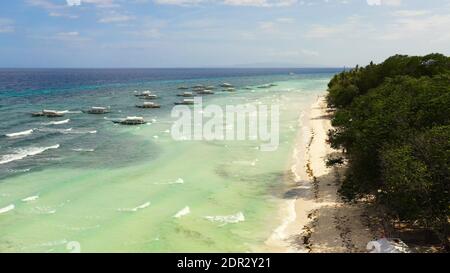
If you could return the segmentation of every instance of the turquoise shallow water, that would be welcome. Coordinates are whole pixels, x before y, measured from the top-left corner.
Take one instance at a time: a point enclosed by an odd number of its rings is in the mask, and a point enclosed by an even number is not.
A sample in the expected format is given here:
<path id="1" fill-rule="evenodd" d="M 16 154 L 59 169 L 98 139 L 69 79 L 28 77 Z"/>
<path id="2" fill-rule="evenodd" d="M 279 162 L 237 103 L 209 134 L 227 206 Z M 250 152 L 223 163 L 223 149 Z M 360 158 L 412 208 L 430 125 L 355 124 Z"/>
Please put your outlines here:
<path id="1" fill-rule="evenodd" d="M 0 252 L 69 252 L 70 242 L 77 242 L 83 252 L 233 252 L 255 251 L 266 240 L 281 221 L 277 212 L 283 195 L 284 176 L 289 169 L 294 140 L 299 127 L 298 118 L 316 97 L 323 94 L 332 72 L 303 74 L 243 75 L 228 77 L 214 75 L 197 79 L 160 79 L 109 84 L 91 83 L 82 87 L 75 85 L 62 91 L 57 88 L 19 92 L 3 91 L 1 104 L 0 183 Z M 169 113 L 178 92 L 175 87 L 182 84 L 191 86 L 200 83 L 216 85 L 225 80 L 239 87 L 236 93 L 219 92 L 204 99 L 204 105 L 275 104 L 280 105 L 280 146 L 275 152 L 264 152 L 259 149 L 260 141 L 174 141 L 168 132 L 174 120 Z M 132 94 L 136 90 L 152 89 L 161 96 L 161 110 L 141 110 L 133 107 L 138 101 Z M 144 116 L 151 124 L 132 127 L 116 126 L 109 120 L 135 114 Z M 62 119 L 29 118 L 28 113 L 43 108 L 71 111 Z M 105 117 L 82 114 L 78 111 L 94 104 L 112 107 L 112 113 Z M 32 134 L 11 138 L 3 135 L 30 129 L 34 130 Z M 274 82 L 274 87 L 261 90 L 256 86 Z M 68 120 L 65 124 L 49 124 L 50 121 Z"/>

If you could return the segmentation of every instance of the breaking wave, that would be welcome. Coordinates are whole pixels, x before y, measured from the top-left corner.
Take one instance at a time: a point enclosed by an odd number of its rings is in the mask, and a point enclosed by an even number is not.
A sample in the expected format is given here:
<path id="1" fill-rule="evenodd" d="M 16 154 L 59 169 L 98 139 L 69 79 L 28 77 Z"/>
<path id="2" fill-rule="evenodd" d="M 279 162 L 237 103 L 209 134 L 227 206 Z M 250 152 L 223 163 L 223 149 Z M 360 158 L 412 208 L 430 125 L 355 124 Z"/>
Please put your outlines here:
<path id="1" fill-rule="evenodd" d="M 123 208 L 117 210 L 117 211 L 124 212 L 135 212 L 139 210 L 144 209 L 150 206 L 151 203 L 149 202 L 147 202 L 134 208 L 127 208 L 123 209 Z"/>
<path id="2" fill-rule="evenodd" d="M 189 207 L 187 206 L 181 210 L 174 215 L 175 218 L 180 218 L 187 215 L 191 213 L 191 211 Z"/>
<path id="3" fill-rule="evenodd" d="M 15 209 L 15 205 L 13 204 L 10 205 L 3 208 L 0 208 L 0 214 L 2 214 L 10 211 Z"/>
<path id="4" fill-rule="evenodd" d="M 224 225 L 231 223 L 237 223 L 245 221 L 245 217 L 243 213 L 241 212 L 239 212 L 233 215 L 221 216 L 205 216 L 205 220 L 206 219 L 212 222 L 216 222 L 221 223 Z"/>
<path id="5" fill-rule="evenodd" d="M 11 137 L 9 138 L 24 136 L 32 134 L 34 131 L 34 129 L 29 129 L 31 130 L 27 130 L 19 132 L 7 134 L 4 135 L 7 137 Z"/>
<path id="6" fill-rule="evenodd" d="M 44 152 L 50 149 L 57 149 L 61 146 L 58 143 L 57 145 L 46 147 L 37 147 L 21 148 L 17 149 L 15 153 L 11 154 L 4 155 L 0 157 L 0 165 L 23 159 L 27 157 L 36 155 Z"/>

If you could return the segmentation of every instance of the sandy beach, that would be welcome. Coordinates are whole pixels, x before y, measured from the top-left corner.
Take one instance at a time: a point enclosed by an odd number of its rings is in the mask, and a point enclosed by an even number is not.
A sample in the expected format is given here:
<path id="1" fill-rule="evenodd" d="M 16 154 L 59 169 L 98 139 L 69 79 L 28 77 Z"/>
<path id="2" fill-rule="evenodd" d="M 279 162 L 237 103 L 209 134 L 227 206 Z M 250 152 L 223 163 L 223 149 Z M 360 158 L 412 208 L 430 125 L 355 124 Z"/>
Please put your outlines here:
<path id="1" fill-rule="evenodd" d="M 271 252 L 365 252 L 367 243 L 373 239 L 370 230 L 364 223 L 364 209 L 358 205 L 345 204 L 338 195 L 338 184 L 343 173 L 343 167 L 327 168 L 326 159 L 328 155 L 339 152 L 332 149 L 327 143 L 327 133 L 331 128 L 331 122 L 324 97 L 319 97 L 311 106 L 310 111 L 301 116 L 299 121 L 302 127 L 298 134 L 293 155 L 291 173 L 286 177 L 288 188 L 284 195 L 285 203 L 281 212 L 282 223 L 273 233 L 266 243 L 267 250 Z"/>

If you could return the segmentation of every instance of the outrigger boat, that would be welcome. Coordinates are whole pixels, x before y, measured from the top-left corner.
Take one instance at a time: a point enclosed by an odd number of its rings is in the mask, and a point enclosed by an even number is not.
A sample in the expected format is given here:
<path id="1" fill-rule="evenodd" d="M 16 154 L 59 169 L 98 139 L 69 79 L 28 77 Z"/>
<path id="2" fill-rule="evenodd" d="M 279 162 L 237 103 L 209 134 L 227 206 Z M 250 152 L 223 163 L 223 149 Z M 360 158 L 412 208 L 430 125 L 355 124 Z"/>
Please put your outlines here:
<path id="1" fill-rule="evenodd" d="M 193 105 L 194 103 L 194 99 L 184 99 L 183 101 L 179 102 L 175 102 L 175 105 Z"/>
<path id="2" fill-rule="evenodd" d="M 144 120 L 144 118 L 143 117 L 131 116 L 121 120 L 117 120 L 113 121 L 115 123 L 125 125 L 139 125 L 148 123 Z"/>
<path id="3" fill-rule="evenodd" d="M 151 100 L 159 98 L 157 97 L 159 96 L 152 94 L 145 94 L 147 95 L 139 96 L 140 100 L 141 99 Z"/>
<path id="4" fill-rule="evenodd" d="M 153 102 L 145 102 L 141 105 L 136 105 L 137 108 L 147 108 L 145 109 L 152 108 L 161 108 L 161 106 L 160 105 Z"/>
<path id="5" fill-rule="evenodd" d="M 181 94 L 179 94 L 176 96 L 183 97 L 192 97 L 195 95 L 191 92 L 185 92 Z"/>
<path id="6" fill-rule="evenodd" d="M 189 88 L 185 86 L 181 86 L 177 88 L 180 90 L 188 90 Z"/>
<path id="7" fill-rule="evenodd" d="M 229 88 L 233 87 L 233 85 L 229 83 L 223 83 L 219 85 L 222 87 Z"/>
<path id="8" fill-rule="evenodd" d="M 222 91 L 229 92 L 234 92 L 237 90 L 234 88 L 226 88 Z"/>
<path id="9" fill-rule="evenodd" d="M 204 95 L 214 94 L 215 93 L 211 90 L 208 90 L 206 89 L 204 90 L 199 91 L 196 93 Z"/>
<path id="10" fill-rule="evenodd" d="M 63 117 L 64 115 L 64 113 L 63 112 L 59 112 L 54 110 L 42 110 L 44 111 L 32 113 L 32 116 L 37 117 L 44 117 L 42 116 L 49 117 Z"/>
<path id="11" fill-rule="evenodd" d="M 142 97 L 150 95 L 152 95 L 152 91 L 148 90 L 146 91 L 144 91 L 140 93 L 135 94 L 136 97 Z"/>
<path id="12" fill-rule="evenodd" d="M 91 109 L 82 111 L 85 113 L 92 114 L 105 114 L 110 112 L 110 110 L 108 108 L 104 107 L 91 107 Z"/>

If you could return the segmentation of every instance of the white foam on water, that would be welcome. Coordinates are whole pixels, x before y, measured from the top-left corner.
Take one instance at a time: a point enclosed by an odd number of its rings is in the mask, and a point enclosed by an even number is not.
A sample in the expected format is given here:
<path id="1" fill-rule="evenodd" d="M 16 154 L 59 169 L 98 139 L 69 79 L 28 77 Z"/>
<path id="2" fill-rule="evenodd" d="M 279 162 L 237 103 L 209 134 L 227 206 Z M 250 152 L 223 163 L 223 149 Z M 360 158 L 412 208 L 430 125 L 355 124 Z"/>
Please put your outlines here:
<path id="1" fill-rule="evenodd" d="M 71 128 L 66 131 L 61 131 L 62 133 L 71 134 L 96 134 L 97 132 L 97 130 L 73 130 L 73 128 Z"/>
<path id="2" fill-rule="evenodd" d="M 33 133 L 34 131 L 34 129 L 29 129 L 31 130 L 27 130 L 19 132 L 7 134 L 4 135 L 7 137 L 11 137 L 9 138 L 18 137 L 29 135 Z"/>
<path id="3" fill-rule="evenodd" d="M 15 205 L 14 204 L 10 204 L 12 205 L 9 205 L 3 208 L 0 208 L 0 214 L 6 213 L 15 209 Z"/>
<path id="4" fill-rule="evenodd" d="M 232 215 L 222 216 L 205 216 L 204 218 L 212 222 L 216 222 L 221 223 L 224 225 L 231 223 L 237 223 L 245 221 L 245 217 L 242 211 L 237 213 Z"/>
<path id="5" fill-rule="evenodd" d="M 287 215 L 288 216 L 284 217 L 283 221 L 273 232 L 271 236 L 271 238 L 275 239 L 280 240 L 286 239 L 287 235 L 286 230 L 289 225 L 296 220 L 297 216 L 295 208 L 296 200 L 289 200 L 286 204 L 286 209 Z"/>
<path id="6" fill-rule="evenodd" d="M 29 168 L 25 168 L 27 169 L 8 169 L 9 172 L 14 173 L 23 173 L 28 172 L 32 169 Z"/>
<path id="7" fill-rule="evenodd" d="M 152 204 L 149 202 L 147 202 L 134 208 L 124 208 L 126 209 L 121 208 L 116 211 L 125 212 L 137 212 L 139 210 L 144 209 L 150 206 Z"/>
<path id="8" fill-rule="evenodd" d="M 75 148 L 73 149 L 72 150 L 72 151 L 81 152 L 93 152 L 96 150 L 94 149 L 87 149 L 79 148 Z"/>
<path id="9" fill-rule="evenodd" d="M 0 165 L 19 160 L 23 159 L 27 157 L 36 155 L 44 152 L 51 149 L 57 149 L 61 146 L 59 144 L 47 147 L 35 147 L 21 148 L 17 149 L 15 153 L 11 154 L 4 155 L 0 157 Z"/>
<path id="10" fill-rule="evenodd" d="M 39 199 L 40 196 L 38 195 L 33 196 L 27 197 L 21 200 L 23 202 L 28 202 L 37 201 L 35 200 Z"/>
<path id="11" fill-rule="evenodd" d="M 153 184 L 160 185 L 164 185 L 179 184 L 184 184 L 184 180 L 181 178 L 176 179 L 175 181 L 167 182 L 157 183 L 159 182 L 157 182 Z"/>
<path id="12" fill-rule="evenodd" d="M 37 206 L 32 209 L 33 212 L 37 214 L 47 215 L 48 214 L 54 214 L 56 213 L 56 209 L 46 206 Z"/>
<path id="13" fill-rule="evenodd" d="M 173 217 L 176 218 L 180 218 L 187 215 L 191 213 L 191 211 L 189 207 L 187 206 L 181 210 L 174 215 Z"/>
<path id="14" fill-rule="evenodd" d="M 252 160 L 254 161 L 243 161 L 245 160 L 238 161 L 234 161 L 231 163 L 242 165 L 256 166 L 256 165 L 259 160 L 257 159 Z"/>
<path id="15" fill-rule="evenodd" d="M 65 114 L 79 114 L 83 112 L 81 111 L 75 111 L 66 110 L 62 111 L 58 111 L 58 113 Z"/>
<path id="16" fill-rule="evenodd" d="M 70 119 L 66 119 L 66 120 L 57 121 L 47 122 L 49 123 L 44 123 L 44 125 L 59 125 L 66 124 L 70 122 Z"/>

